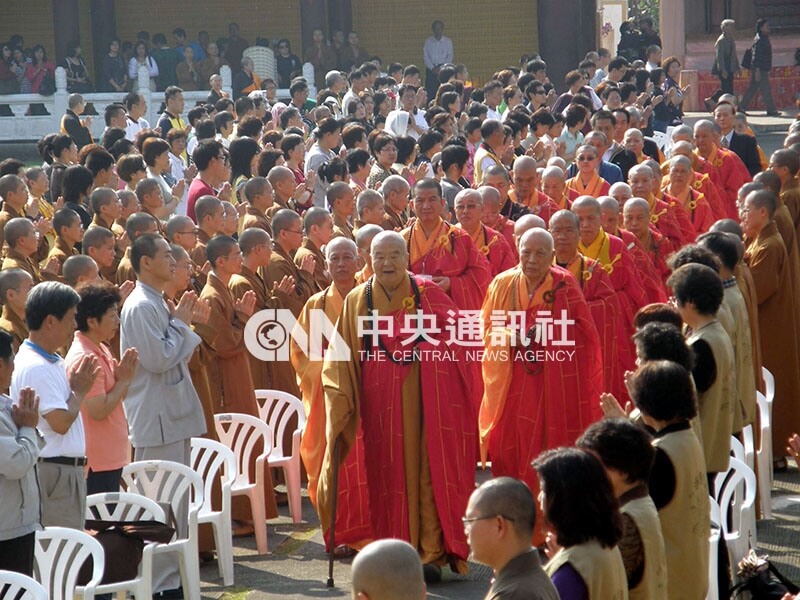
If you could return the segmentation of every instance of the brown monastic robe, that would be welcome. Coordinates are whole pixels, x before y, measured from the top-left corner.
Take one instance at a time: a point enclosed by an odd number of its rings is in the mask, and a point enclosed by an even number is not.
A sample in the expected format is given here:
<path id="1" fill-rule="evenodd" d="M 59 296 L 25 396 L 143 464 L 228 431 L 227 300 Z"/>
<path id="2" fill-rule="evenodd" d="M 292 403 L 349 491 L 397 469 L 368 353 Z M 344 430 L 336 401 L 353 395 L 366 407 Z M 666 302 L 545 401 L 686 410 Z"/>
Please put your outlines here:
<path id="1" fill-rule="evenodd" d="M 100 268 L 100 273 L 103 278 L 109 281 L 115 282 L 118 267 L 122 259 L 125 254 L 125 250 L 120 245 L 120 239 L 124 236 L 125 232 L 124 228 L 115 222 L 109 223 L 102 219 L 99 213 L 95 213 L 91 226 L 98 226 L 111 230 L 115 237 L 115 258 L 113 264 L 109 267 L 104 267 Z"/>
<path id="2" fill-rule="evenodd" d="M 776 388 L 773 409 L 772 430 L 773 446 L 776 458 L 783 455 L 787 440 L 800 421 L 800 379 L 798 351 L 796 333 L 797 304 L 788 271 L 788 258 L 785 247 L 774 222 L 770 222 L 755 239 L 746 241 L 747 247 L 745 258 L 753 277 L 758 304 L 758 317 L 764 366 L 775 376 Z"/>
<path id="3" fill-rule="evenodd" d="M 28 336 L 28 329 L 24 318 L 16 314 L 8 305 L 4 305 L 2 309 L 2 314 L 0 317 L 0 328 L 12 336 L 12 345 L 14 352 L 17 352 L 21 344 Z"/>
<path id="4" fill-rule="evenodd" d="M 333 237 L 344 237 L 353 241 L 355 241 L 353 227 L 348 223 L 346 219 L 334 214 L 333 216 L 334 230 Z"/>
<path id="5" fill-rule="evenodd" d="M 248 352 L 244 343 L 244 323 L 235 312 L 234 301 L 229 289 L 212 271 L 208 277 L 200 297 L 209 303 L 211 310 L 209 320 L 204 324 L 195 326 L 195 330 L 203 340 L 202 346 L 206 351 L 205 366 L 214 413 L 239 413 L 259 417 L 250 375 Z M 245 497 L 236 497 L 233 502 L 233 518 L 237 520 L 252 520 L 249 502 Z M 268 478 L 265 485 L 267 518 L 273 518 L 278 515 L 268 467 L 265 471 Z"/>
<path id="6" fill-rule="evenodd" d="M 257 208 L 248 204 L 245 214 L 240 222 L 239 231 L 240 236 L 245 229 L 253 228 L 253 227 L 262 229 L 272 236 L 271 222 L 264 213 Z"/>
<path id="7" fill-rule="evenodd" d="M 129 246 L 125 251 L 118 265 L 114 279 L 117 285 L 121 285 L 127 281 L 136 281 L 136 274 L 132 266 L 131 259 L 131 250 Z"/>
<path id="8" fill-rule="evenodd" d="M 201 287 L 205 285 L 208 276 L 201 270 L 207 261 L 206 245 L 211 238 L 206 232 L 201 229 L 198 229 L 197 238 L 197 242 L 193 250 L 189 253 L 192 261 L 195 265 L 199 267 L 195 272 L 198 283 Z"/>
<path id="9" fill-rule="evenodd" d="M 60 236 L 57 236 L 55 244 L 44 261 L 42 261 L 42 267 L 54 257 L 58 262 L 58 272 L 61 273 L 63 268 L 64 263 L 70 256 L 74 256 L 80 254 L 74 247 L 70 247 L 68 243 Z"/>
<path id="10" fill-rule="evenodd" d="M 756 389 L 763 393 L 765 389 L 762 374 L 762 357 L 760 331 L 758 317 L 758 305 L 753 278 L 749 268 L 745 262 L 740 261 L 734 273 L 735 275 L 737 284 L 744 298 L 747 309 L 750 325 L 750 329 L 752 344 L 752 365 L 754 372 L 756 385 Z"/>
<path id="11" fill-rule="evenodd" d="M 13 218 L 27 217 L 24 211 L 20 212 L 6 203 L 3 203 L 2 210 L 0 210 L 0 246 L 8 253 L 8 248 L 5 244 L 3 229 L 6 223 Z M 37 263 L 45 259 L 48 255 L 50 249 L 50 245 L 45 235 L 40 235 L 36 256 L 33 256 Z"/>
<path id="12" fill-rule="evenodd" d="M 300 269 L 304 257 L 310 254 L 315 258 L 315 268 L 313 277 L 315 288 L 314 293 L 318 292 L 328 287 L 332 281 L 330 274 L 327 270 L 325 257 L 321 250 L 310 239 L 305 238 L 301 246 L 296 252 L 294 256 L 294 264 Z"/>
<path id="13" fill-rule="evenodd" d="M 32 259 L 25 256 L 17 250 L 8 248 L 0 270 L 7 270 L 17 268 L 24 270 L 33 278 L 34 284 L 40 283 L 45 279 L 40 271 L 36 262 Z"/>

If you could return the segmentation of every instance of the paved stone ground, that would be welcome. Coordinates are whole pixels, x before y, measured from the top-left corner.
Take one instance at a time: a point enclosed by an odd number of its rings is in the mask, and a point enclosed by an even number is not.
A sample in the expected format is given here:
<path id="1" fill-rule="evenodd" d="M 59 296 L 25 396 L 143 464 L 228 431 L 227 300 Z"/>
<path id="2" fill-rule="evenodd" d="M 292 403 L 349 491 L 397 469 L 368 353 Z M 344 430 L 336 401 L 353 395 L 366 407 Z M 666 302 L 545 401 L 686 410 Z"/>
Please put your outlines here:
<path id="1" fill-rule="evenodd" d="M 263 556 L 256 554 L 254 538 L 235 538 L 235 587 L 222 589 L 216 562 L 208 563 L 201 568 L 202 592 L 204 600 L 253 600 L 272 599 L 349 598 L 350 568 L 352 560 L 336 561 L 334 569 L 335 589 L 326 588 L 328 563 L 317 522 L 308 498 L 303 497 L 304 523 L 293 525 L 288 517 L 282 517 L 268 525 L 270 554 Z M 793 581 L 800 582 L 800 471 L 793 465 L 786 473 L 776 475 L 772 499 L 774 519 L 757 523 L 757 551 L 759 555 L 768 554 L 784 575 Z M 489 586 L 490 571 L 487 567 L 471 563 L 469 574 L 465 577 L 453 575 L 446 570 L 444 583 L 428 587 L 428 597 L 438 599 L 478 600 L 483 598 Z M 477 479 L 483 481 L 488 475 L 479 471 Z M 282 508 L 280 513 L 287 514 L 286 509 Z"/>

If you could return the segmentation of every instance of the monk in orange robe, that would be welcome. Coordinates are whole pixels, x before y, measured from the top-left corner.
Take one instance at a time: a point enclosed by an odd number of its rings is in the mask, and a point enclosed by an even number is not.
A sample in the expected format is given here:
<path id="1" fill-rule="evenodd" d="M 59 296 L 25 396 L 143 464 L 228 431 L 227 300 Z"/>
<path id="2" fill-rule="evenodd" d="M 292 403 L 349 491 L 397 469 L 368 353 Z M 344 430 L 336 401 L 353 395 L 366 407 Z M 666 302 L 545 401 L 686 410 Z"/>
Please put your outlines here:
<path id="1" fill-rule="evenodd" d="M 692 182 L 693 173 L 690 160 L 684 156 L 674 156 L 669 162 L 670 166 L 668 177 L 668 182 L 663 189 L 664 193 L 674 197 L 688 214 L 694 231 L 696 235 L 707 232 L 715 221 L 713 211 L 702 193 L 693 188 Z"/>
<path id="2" fill-rule="evenodd" d="M 479 309 L 491 278 L 491 268 L 486 258 L 477 248 L 466 231 L 456 227 L 441 218 L 447 203 L 442 196 L 440 184 L 432 179 L 422 179 L 416 183 L 413 189 L 413 200 L 416 219 L 413 225 L 400 232 L 406 242 L 409 258 L 409 270 L 418 275 L 426 276 L 452 298 L 453 302 L 462 310 L 475 310 Z"/>
<path id="3" fill-rule="evenodd" d="M 667 280 L 670 274 L 670 270 L 665 261 L 672 250 L 666 240 L 650 223 L 649 204 L 641 198 L 633 198 L 624 205 L 623 212 L 625 229 L 636 236 L 638 242 L 644 248 L 660 279 L 665 289 Z"/>
<path id="4" fill-rule="evenodd" d="M 745 259 L 752 272 L 758 303 L 759 324 L 764 365 L 775 377 L 775 398 L 773 408 L 772 435 L 775 461 L 782 460 L 787 440 L 800 417 L 800 375 L 797 368 L 800 360 L 797 344 L 795 324 L 798 306 L 787 270 L 788 258 L 784 244 L 772 219 L 777 202 L 774 194 L 767 189 L 749 193 L 741 212 L 747 247 Z"/>
<path id="5" fill-rule="evenodd" d="M 559 208 L 553 200 L 544 193 L 539 190 L 540 179 L 535 160 L 529 156 L 520 156 L 515 159 L 513 167 L 513 188 L 509 192 L 509 199 L 527 208 L 531 214 L 538 215 L 548 223 L 550 218 Z"/>
<path id="6" fill-rule="evenodd" d="M 501 234 L 511 247 L 516 260 L 517 254 L 516 245 L 514 237 L 515 222 L 501 214 L 501 194 L 496 188 L 489 186 L 481 186 L 476 190 L 480 193 L 482 200 L 482 208 L 481 221 L 484 225 Z"/>
<path id="7" fill-rule="evenodd" d="M 380 225 L 366 224 L 359 228 L 356 233 L 356 243 L 363 268 L 355 274 L 356 285 L 366 282 L 374 273 L 372 265 L 370 250 L 371 243 L 375 236 L 379 234 L 383 229 Z"/>
<path id="8" fill-rule="evenodd" d="M 711 181 L 721 193 L 723 204 L 727 218 L 738 220 L 738 213 L 736 203 L 738 190 L 743 185 L 751 180 L 749 173 L 739 157 L 732 153 L 719 148 L 715 141 L 714 124 L 707 120 L 699 120 L 694 127 L 694 136 L 697 154 L 705 160 L 702 164 L 702 172 L 708 174 Z"/>
<path id="9" fill-rule="evenodd" d="M 297 374 L 307 419 L 300 447 L 300 453 L 308 475 L 308 493 L 313 506 L 317 508 L 317 486 L 322 467 L 326 444 L 326 425 L 325 400 L 322 385 L 322 351 L 317 356 L 298 345 L 292 337 L 291 342 L 291 360 Z M 359 550 L 373 538 L 369 506 L 369 491 L 366 486 L 365 460 L 362 434 L 359 429 L 355 439 L 355 444 L 339 470 L 338 503 L 336 521 L 336 548 L 348 547 Z M 342 311 L 345 296 L 356 286 L 354 278 L 359 260 L 356 245 L 345 238 L 336 238 L 326 246 L 326 261 L 330 268 L 333 280 L 331 285 L 311 297 L 304 307 L 298 322 L 308 336 L 311 332 L 312 321 L 316 316 L 314 311 L 322 311 L 330 323 L 336 323 Z M 326 546 L 330 546 L 329 531 L 325 530 Z"/>
<path id="10" fill-rule="evenodd" d="M 336 339 L 326 354 L 322 375 L 328 421 L 326 429 L 327 443 L 316 497 L 323 531 L 331 524 L 333 466 L 337 443 L 340 466 L 353 449 L 359 426 L 363 432 L 366 473 L 374 538 L 403 538 L 418 550 L 426 572 L 439 571 L 447 561 L 456 571 L 465 572 L 469 550 L 461 521 L 474 485 L 476 420 L 468 388 L 472 380 L 459 345 L 445 345 L 446 336 L 441 335 L 449 315 L 458 308 L 438 284 L 406 272 L 408 261 L 406 240 L 395 232 L 385 231 L 374 238 L 371 249 L 375 275 L 347 296 L 336 328 L 344 347 L 338 348 Z M 407 343 L 406 319 L 419 310 L 430 319 L 424 336 L 415 336 L 412 344 Z M 435 358 L 434 349 L 449 351 L 445 360 Z M 350 360 L 334 360 L 340 351 L 349 352 Z M 390 323 L 375 323 L 375 315 Z"/>
<path id="11" fill-rule="evenodd" d="M 678 250 L 694 236 L 692 231 L 686 232 L 682 230 L 675 213 L 675 209 L 665 202 L 654 197 L 652 191 L 656 182 L 652 171 L 649 166 L 643 164 L 632 167 L 629 172 L 629 182 L 634 197 L 646 199 L 650 207 L 650 214 L 651 222 L 662 235 L 667 238 L 671 250 Z"/>
<path id="12" fill-rule="evenodd" d="M 475 190 L 465 189 L 458 193 L 454 201 L 454 210 L 458 222 L 457 226 L 467 232 L 478 249 L 487 259 L 491 267 L 492 277 L 516 265 L 514 254 L 505 238 L 497 232 L 481 223 L 482 205 L 481 194 Z"/>
<path id="13" fill-rule="evenodd" d="M 573 274 L 551 264 L 554 254 L 553 238 L 547 231 L 535 228 L 524 233 L 520 242 L 520 266 L 500 275 L 492 282 L 481 311 L 484 327 L 484 346 L 483 372 L 485 389 L 479 417 L 482 458 L 491 457 L 493 476 L 512 476 L 526 482 L 536 496 L 539 487 L 531 462 L 544 450 L 572 444 L 581 431 L 600 417 L 599 398 L 603 384 L 601 345 L 588 305 Z M 542 312 L 549 313 L 555 321 L 566 318 L 575 323 L 550 338 L 542 334 L 548 327 L 537 329 L 537 319 L 543 319 Z M 534 544 L 541 542 L 542 532 L 534 533 Z M 560 331 L 556 323 L 552 331 Z"/>
<path id="14" fill-rule="evenodd" d="M 667 295 L 662 281 L 647 253 L 634 234 L 620 227 L 619 222 L 621 214 L 618 201 L 614 197 L 607 196 L 599 198 L 602 218 L 602 228 L 607 234 L 615 236 L 621 239 L 633 258 L 634 264 L 649 303 L 661 303 L 667 301 Z M 624 182 L 614 185 L 622 185 L 630 188 Z"/>
<path id="15" fill-rule="evenodd" d="M 259 414 L 251 379 L 248 352 L 244 342 L 244 329 L 247 321 L 254 311 L 256 298 L 253 292 L 246 293 L 241 299 L 235 301 L 228 287 L 231 276 L 241 271 L 242 257 L 238 244 L 233 238 L 220 235 L 209 240 L 206 249 L 211 269 L 200 297 L 208 302 L 211 312 L 208 322 L 195 328 L 202 339 L 207 358 L 206 371 L 215 413 L 229 412 L 247 414 L 257 418 Z M 232 505 L 233 516 L 238 522 L 252 519 L 249 502 L 243 497 L 236 497 Z M 268 519 L 277 516 L 277 510 L 268 469 L 264 469 L 267 480 L 265 487 L 266 514 Z M 256 467 L 254 457 L 250 469 Z"/>
<path id="16" fill-rule="evenodd" d="M 574 192 L 578 196 L 582 196 L 586 195 L 596 198 L 607 195 L 611 186 L 607 181 L 600 177 L 596 167 L 599 159 L 597 151 L 593 146 L 587 144 L 579 147 L 576 153 L 576 162 L 578 170 L 575 176 L 567 180 L 566 185 L 567 189 Z"/>
<path id="17" fill-rule="evenodd" d="M 573 273 L 588 304 L 601 341 L 604 379 L 604 390 L 613 390 L 617 393 L 627 396 L 624 384 L 624 371 L 630 368 L 630 357 L 619 349 L 628 345 L 625 341 L 625 332 L 620 318 L 621 312 L 618 298 L 609 277 L 600 263 L 578 253 L 579 233 L 579 219 L 574 213 L 564 210 L 556 213 L 551 219 L 549 229 L 554 241 L 555 264 Z"/>

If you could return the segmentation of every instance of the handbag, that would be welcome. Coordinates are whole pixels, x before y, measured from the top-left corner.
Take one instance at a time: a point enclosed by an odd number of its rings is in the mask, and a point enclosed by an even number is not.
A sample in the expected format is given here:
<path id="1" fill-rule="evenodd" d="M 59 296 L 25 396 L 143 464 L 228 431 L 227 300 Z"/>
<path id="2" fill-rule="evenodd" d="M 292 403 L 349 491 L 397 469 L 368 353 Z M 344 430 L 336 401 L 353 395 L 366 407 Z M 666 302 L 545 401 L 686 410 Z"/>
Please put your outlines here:
<path id="1" fill-rule="evenodd" d="M 158 521 L 150 520 L 120 522 L 86 519 L 85 530 L 101 544 L 106 558 L 101 584 L 109 584 L 136 579 L 143 552 L 145 542 L 168 543 L 172 538 L 176 530 Z M 78 585 L 85 585 L 90 581 L 93 570 L 93 562 L 90 557 L 81 567 L 77 581 Z"/>
<path id="2" fill-rule="evenodd" d="M 729 596 L 732 600 L 739 597 L 744 590 L 750 592 L 752 600 L 781 600 L 786 593 L 796 594 L 800 592 L 800 588 L 785 577 L 766 556 L 762 557 L 756 556 L 752 548 L 749 553 L 739 564 L 738 576 L 744 580 L 730 589 Z"/>
<path id="3" fill-rule="evenodd" d="M 752 48 L 747 48 L 744 53 L 741 62 L 741 67 L 745 69 L 750 70 L 752 66 Z"/>

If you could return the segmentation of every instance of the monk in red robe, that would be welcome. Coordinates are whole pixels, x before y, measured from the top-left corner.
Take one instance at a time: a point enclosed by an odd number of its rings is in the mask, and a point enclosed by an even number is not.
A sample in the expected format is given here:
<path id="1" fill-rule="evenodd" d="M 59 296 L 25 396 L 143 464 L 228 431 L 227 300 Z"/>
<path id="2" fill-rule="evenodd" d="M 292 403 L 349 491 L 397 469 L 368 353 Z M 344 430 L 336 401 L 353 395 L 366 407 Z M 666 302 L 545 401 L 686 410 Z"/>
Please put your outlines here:
<path id="1" fill-rule="evenodd" d="M 525 207 L 533 214 L 539 216 L 548 222 L 550 218 L 559 208 L 554 201 L 539 189 L 540 181 L 537 165 L 535 160 L 529 156 L 521 156 L 515 159 L 513 167 L 513 188 L 509 192 L 509 199 Z"/>
<path id="2" fill-rule="evenodd" d="M 449 562 L 458 572 L 465 572 L 469 550 L 461 520 L 474 485 L 476 420 L 468 389 L 472 380 L 459 345 L 446 345 L 444 331 L 449 314 L 458 309 L 441 287 L 430 280 L 407 273 L 408 253 L 405 238 L 390 230 L 374 237 L 371 249 L 375 276 L 347 295 L 336 329 L 345 348 L 338 348 L 335 339 L 325 359 L 322 375 L 327 417 L 327 443 L 317 493 L 318 508 L 323 531 L 329 528 L 331 521 L 333 468 L 337 444 L 340 465 L 354 448 L 358 427 L 362 428 L 373 534 L 376 539 L 395 538 L 406 540 L 418 550 L 429 581 L 441 576 L 441 565 Z M 425 336 L 408 331 L 407 320 L 420 311 L 433 322 L 425 324 Z M 349 351 L 350 360 L 334 360 L 342 351 Z M 435 355 L 434 350 L 448 353 L 444 359 Z"/>
<path id="3" fill-rule="evenodd" d="M 624 225 L 625 229 L 636 236 L 637 240 L 645 250 L 659 277 L 664 289 L 666 289 L 666 281 L 671 273 L 666 261 L 671 249 L 665 238 L 650 224 L 649 204 L 641 198 L 633 198 L 625 204 L 623 209 Z"/>
<path id="4" fill-rule="evenodd" d="M 511 247 L 516 259 L 517 255 L 517 246 L 514 240 L 514 232 L 515 222 L 501 214 L 502 202 L 501 194 L 496 188 L 489 186 L 481 186 L 476 190 L 481 194 L 482 202 L 482 209 L 481 222 L 488 227 L 499 233 L 504 237 Z"/>
<path id="5" fill-rule="evenodd" d="M 633 258 L 634 264 L 639 275 L 649 303 L 657 303 L 666 302 L 667 295 L 660 277 L 646 252 L 634 234 L 619 226 L 620 216 L 619 202 L 613 197 L 607 196 L 599 198 L 602 218 L 602 228 L 606 233 L 620 238 Z M 620 182 L 611 187 L 613 192 L 615 186 L 626 186 L 630 195 L 630 188 L 627 184 Z"/>
<path id="6" fill-rule="evenodd" d="M 600 417 L 598 400 L 603 384 L 601 345 L 589 307 L 573 275 L 552 264 L 554 253 L 553 237 L 546 231 L 535 228 L 524 233 L 520 242 L 520 266 L 500 275 L 492 282 L 482 309 L 485 348 L 483 370 L 485 388 L 479 418 L 482 457 L 491 456 L 493 475 L 520 478 L 537 494 L 539 485 L 530 462 L 544 450 L 571 444 L 589 424 Z M 551 329 L 541 321 L 549 318 L 553 323 L 551 338 L 545 333 Z M 569 320 L 571 325 L 564 328 L 554 321 Z M 542 541 L 541 531 L 536 531 L 534 543 Z"/>
<path id="7" fill-rule="evenodd" d="M 597 165 L 600 158 L 596 149 L 590 145 L 584 145 L 579 147 L 576 153 L 576 162 L 578 170 L 575 176 L 567 180 L 566 185 L 567 189 L 574 192 L 579 196 L 587 195 L 596 198 L 607 195 L 610 188 L 610 184 L 600 176 L 597 170 Z"/>
<path id="8" fill-rule="evenodd" d="M 621 309 L 621 318 L 625 332 L 625 338 L 628 342 L 626 350 L 628 356 L 627 361 L 632 369 L 635 354 L 631 337 L 634 332 L 633 319 L 638 309 L 647 303 L 648 298 L 642 283 L 642 279 L 635 266 L 632 256 L 620 238 L 606 233 L 601 226 L 601 213 L 599 201 L 587 196 L 579 197 L 573 204 L 572 210 L 580 219 L 580 240 L 578 248 L 581 254 L 601 263 L 605 271 L 609 274 L 613 287 L 617 293 Z"/>
<path id="9" fill-rule="evenodd" d="M 694 139 L 697 155 L 704 159 L 701 172 L 708 174 L 711 181 L 721 193 L 723 204 L 727 218 L 738 220 L 737 203 L 737 193 L 740 187 L 751 180 L 749 173 L 739 157 L 733 153 L 719 148 L 715 141 L 714 124 L 708 120 L 699 120 L 694 127 Z"/>
<path id="10" fill-rule="evenodd" d="M 554 241 L 555 257 L 555 264 L 567 270 L 574 275 L 588 304 L 601 341 L 605 390 L 615 390 L 615 393 L 626 395 L 623 376 L 625 369 L 630 368 L 630 358 L 619 349 L 628 345 L 625 339 L 625 332 L 620 318 L 621 312 L 618 298 L 609 277 L 600 263 L 582 255 L 578 252 L 579 234 L 579 219 L 574 213 L 565 210 L 556 212 L 551 219 L 549 229 Z"/>
<path id="11" fill-rule="evenodd" d="M 515 266 L 516 262 L 514 254 L 505 238 L 497 232 L 481 223 L 482 205 L 481 194 L 475 190 L 465 189 L 458 193 L 454 201 L 454 210 L 458 222 L 457 226 L 467 232 L 478 249 L 489 261 L 493 277 L 502 272 Z"/>
<path id="12" fill-rule="evenodd" d="M 422 179 L 416 183 L 413 189 L 413 201 L 416 221 L 400 233 L 406 241 L 409 258 L 409 269 L 414 273 L 430 279 L 452 298 L 457 307 L 463 310 L 477 310 L 480 306 L 491 278 L 491 268 L 486 258 L 477 248 L 467 232 L 450 224 L 441 217 L 446 207 L 446 202 L 442 196 L 440 183 L 433 179 Z"/>
<path id="13" fill-rule="evenodd" d="M 728 218 L 719 192 L 716 187 L 711 181 L 707 173 L 701 172 L 704 167 L 705 160 L 694 153 L 694 147 L 690 141 L 679 141 L 673 144 L 671 154 L 673 158 L 677 156 L 686 156 L 691 162 L 692 172 L 690 182 L 692 189 L 703 195 L 709 204 L 715 221 L 720 219 Z M 661 166 L 663 176 L 662 185 L 666 186 L 669 182 L 669 174 L 670 162 L 666 161 Z"/>
<path id="14" fill-rule="evenodd" d="M 683 231 L 675 214 L 675 209 L 665 202 L 654 197 L 652 190 L 656 181 L 649 166 L 643 164 L 632 167 L 629 172 L 629 181 L 634 197 L 644 198 L 650 206 L 651 223 L 667 239 L 671 250 L 677 250 L 689 241 L 693 236 L 693 232 L 688 232 Z"/>
<path id="15" fill-rule="evenodd" d="M 666 185 L 663 189 L 664 193 L 674 197 L 683 208 L 689 216 L 694 231 L 697 235 L 707 232 L 713 224 L 715 220 L 713 212 L 704 195 L 692 186 L 693 173 L 691 163 L 687 157 L 678 155 L 669 160 L 670 167 Z"/>
<path id="16" fill-rule="evenodd" d="M 325 400 L 322 385 L 323 360 L 317 358 L 323 354 L 308 353 L 291 338 L 291 360 L 297 374 L 307 419 L 300 447 L 300 453 L 308 475 L 308 493 L 313 506 L 317 508 L 317 486 L 321 471 L 326 447 L 326 425 Z M 362 435 L 359 429 L 351 451 L 340 467 L 336 524 L 336 553 L 347 554 L 348 547 L 359 551 L 373 538 L 366 482 L 365 461 Z M 317 316 L 314 311 L 322 311 L 330 323 L 336 323 L 342 311 L 345 296 L 356 286 L 355 277 L 359 259 L 355 244 L 346 238 L 334 238 L 326 246 L 326 265 L 333 280 L 331 285 L 311 297 L 305 305 L 298 319 L 298 323 L 308 335 L 312 334 L 312 322 Z M 330 545 L 329 530 L 324 530 L 326 545 Z"/>

